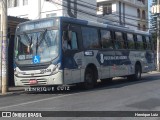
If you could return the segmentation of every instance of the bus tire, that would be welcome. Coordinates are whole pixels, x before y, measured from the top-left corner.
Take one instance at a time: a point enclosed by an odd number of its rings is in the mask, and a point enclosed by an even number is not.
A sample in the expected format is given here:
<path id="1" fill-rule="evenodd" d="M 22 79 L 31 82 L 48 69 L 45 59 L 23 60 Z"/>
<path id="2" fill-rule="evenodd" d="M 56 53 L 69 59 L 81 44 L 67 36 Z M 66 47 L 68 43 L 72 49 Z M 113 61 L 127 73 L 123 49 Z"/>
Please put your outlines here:
<path id="1" fill-rule="evenodd" d="M 83 84 L 83 88 L 86 89 L 90 89 L 94 88 L 96 81 L 95 74 L 94 73 L 94 69 L 90 68 L 87 68 L 85 72 L 85 74 L 84 79 L 85 79 Z"/>
<path id="2" fill-rule="evenodd" d="M 135 74 L 128 76 L 127 79 L 132 80 L 141 80 L 141 76 L 142 72 L 140 64 L 136 64 L 135 67 Z"/>

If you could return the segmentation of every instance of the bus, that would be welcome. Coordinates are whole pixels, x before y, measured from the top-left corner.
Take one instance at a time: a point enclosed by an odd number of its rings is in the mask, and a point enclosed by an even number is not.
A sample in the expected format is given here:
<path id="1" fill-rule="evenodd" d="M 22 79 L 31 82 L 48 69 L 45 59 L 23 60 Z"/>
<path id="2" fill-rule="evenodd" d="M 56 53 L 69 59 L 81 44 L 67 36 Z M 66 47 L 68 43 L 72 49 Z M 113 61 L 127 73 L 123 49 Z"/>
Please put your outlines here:
<path id="1" fill-rule="evenodd" d="M 132 80 L 141 80 L 141 74 L 147 72 L 155 70 L 155 60 L 154 55 L 153 44 L 150 33 L 135 30 L 131 30 L 125 27 L 118 26 L 110 24 L 106 24 L 87 21 L 73 18 L 63 17 L 53 17 L 51 18 L 45 18 L 37 20 L 30 21 L 22 23 L 17 26 L 14 47 L 14 76 L 15 86 L 43 86 L 66 85 L 75 84 L 80 85 L 87 89 L 93 88 L 99 79 L 103 82 L 110 81 L 115 77 L 126 77 Z"/>

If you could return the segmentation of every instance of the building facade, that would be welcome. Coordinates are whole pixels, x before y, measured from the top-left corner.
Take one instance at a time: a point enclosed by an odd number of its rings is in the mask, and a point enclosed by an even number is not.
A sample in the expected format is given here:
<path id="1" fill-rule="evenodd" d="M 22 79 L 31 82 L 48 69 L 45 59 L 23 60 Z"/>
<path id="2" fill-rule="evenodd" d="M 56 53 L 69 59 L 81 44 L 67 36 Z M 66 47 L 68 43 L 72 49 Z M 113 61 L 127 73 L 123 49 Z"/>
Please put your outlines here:
<path id="1" fill-rule="evenodd" d="M 146 31 L 148 31 L 148 23 L 149 25 L 148 18 L 148 0 L 97 0 L 97 4 L 98 8 L 97 9 L 97 13 L 100 17 L 98 19 L 99 22 L 101 22 L 105 23 L 110 22 L 114 24 L 117 24 L 122 25 L 128 27 L 132 29 L 136 29 Z"/>
<path id="2" fill-rule="evenodd" d="M 160 0 L 152 0 L 151 11 L 151 21 L 150 22 L 151 26 L 151 30 L 152 32 L 156 32 L 158 28 L 157 27 L 157 19 L 160 12 Z"/>
<path id="3" fill-rule="evenodd" d="M 75 18 L 91 20 L 93 21 L 96 20 L 96 0 L 87 0 L 87 3 L 86 0 L 8 0 L 8 15 L 13 16 L 22 17 L 20 18 L 36 19 L 49 17 L 58 16 L 64 16 L 75 17 Z M 93 6 L 95 6 L 94 8 L 93 10 Z"/>

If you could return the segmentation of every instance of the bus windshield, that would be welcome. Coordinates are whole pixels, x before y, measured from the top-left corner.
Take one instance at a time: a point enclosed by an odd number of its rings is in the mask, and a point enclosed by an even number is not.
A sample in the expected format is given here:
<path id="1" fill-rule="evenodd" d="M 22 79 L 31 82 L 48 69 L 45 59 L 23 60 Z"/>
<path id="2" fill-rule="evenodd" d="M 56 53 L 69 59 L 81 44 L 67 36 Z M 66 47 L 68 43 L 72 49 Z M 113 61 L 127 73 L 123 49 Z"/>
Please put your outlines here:
<path id="1" fill-rule="evenodd" d="M 31 63 L 29 62 L 33 63 L 33 61 L 32 61 L 34 56 L 39 56 L 40 58 L 40 63 L 48 62 L 54 59 L 58 56 L 58 30 L 51 30 L 43 29 L 45 30 L 34 32 L 24 32 L 16 36 L 15 49 L 15 57 L 16 61 L 20 63 L 21 64 L 28 64 L 28 62 Z"/>

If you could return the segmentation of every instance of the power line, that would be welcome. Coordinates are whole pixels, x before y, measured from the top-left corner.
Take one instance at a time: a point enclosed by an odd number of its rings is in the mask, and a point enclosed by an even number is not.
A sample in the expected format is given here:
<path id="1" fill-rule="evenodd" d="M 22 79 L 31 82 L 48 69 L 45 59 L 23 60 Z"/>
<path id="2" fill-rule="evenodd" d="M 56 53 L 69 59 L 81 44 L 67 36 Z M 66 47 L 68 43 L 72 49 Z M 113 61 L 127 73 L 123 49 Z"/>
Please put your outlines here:
<path id="1" fill-rule="evenodd" d="M 96 17 L 98 16 L 95 14 L 91 13 L 90 13 L 83 10 L 77 9 L 77 11 L 82 12 L 80 13 L 87 15 L 85 14 L 90 15 Z M 51 0 L 49 1 L 55 4 L 57 4 L 66 8 L 69 8 L 67 6 L 63 5 L 53 1 L 54 0 Z M 128 25 L 133 26 L 138 28 L 139 26 L 128 23 L 126 24 Z M 107 20 L 107 19 L 100 16 L 97 17 L 101 18 L 105 20 Z M 119 23 L 119 21 L 111 20 L 110 21 Z M 76 10 L 72 7 L 71 8 L 72 10 Z M 146 28 L 144 29 L 148 29 L 150 28 Z M 141 28 L 142 28 L 144 27 L 140 27 Z M 67 2 L 67 1 L 66 0 L 66 2 Z"/>
<path id="2" fill-rule="evenodd" d="M 137 26 L 129 23 L 126 24 L 131 26 L 139 27 L 139 26 Z M 81 5 L 81 6 L 86 7 L 87 7 L 81 4 L 78 5 Z M 117 22 L 112 20 L 109 21 Z M 71 2 L 71 3 L 75 3 L 75 2 Z M 115 15 L 119 17 L 119 15 Z M 96 17 L 100 17 L 100 16 L 96 16 Z M 86 8 L 91 7 L 89 6 Z M 143 28 L 143 27 L 140 27 L 140 28 Z M 149 28 L 146 28 L 146 29 L 149 29 Z M 65 0 L 67 2 L 67 0 Z M 93 4 L 91 4 L 92 6 Z M 105 19 L 104 17 L 103 19 Z M 119 21 L 117 21 L 119 23 Z M 81 1 L 81 0 L 78 1 Z M 71 8 L 74 9 L 74 8 Z M 52 1 L 53 2 L 53 1 Z M 83 2 L 83 1 L 82 1 Z M 78 4 L 78 3 L 77 3 Z M 89 4 L 89 3 L 88 3 Z M 102 18 L 102 17 L 101 17 Z M 139 20 L 140 21 L 140 20 Z M 142 22 L 142 21 L 141 21 Z"/>
<path id="3" fill-rule="evenodd" d="M 85 4 L 77 3 L 77 4 L 85 7 L 90 8 L 94 10 L 97 10 L 97 6 L 93 4 L 80 0 L 77 0 L 87 4 L 91 5 L 92 6 L 83 5 Z M 128 19 L 142 22 L 143 21 L 132 18 L 124 16 L 127 20 Z M 116 14 L 111 13 L 111 15 L 117 16 L 120 17 L 118 16 L 120 15 Z M 148 22 L 149 20 L 149 19 L 145 19 L 146 24 L 147 23 L 150 23 Z M 71 3 L 75 3 L 76 2 L 70 1 Z M 99 12 L 104 12 L 102 10 Z M 134 17 L 136 16 L 132 16 L 130 17 Z M 93 6 L 95 7 L 90 7 Z"/>

